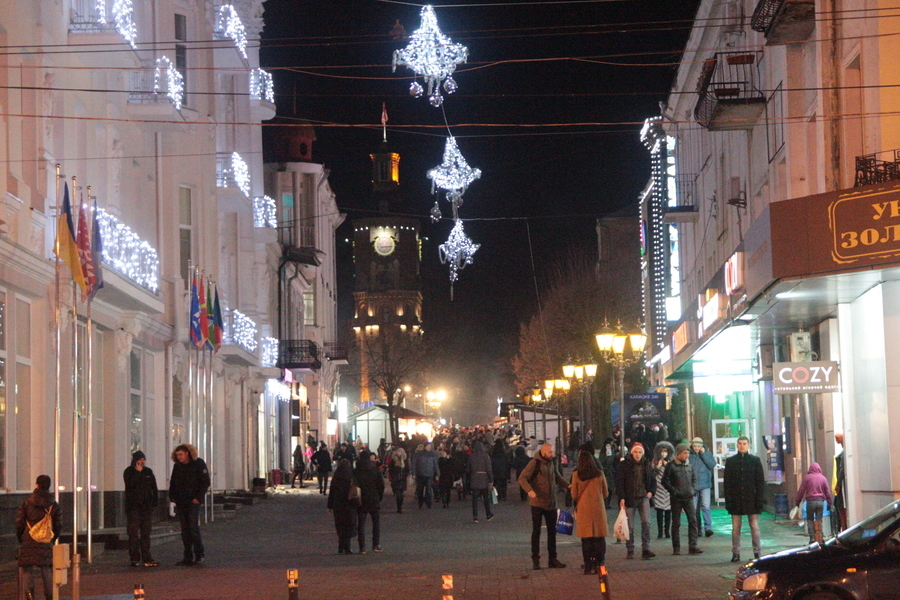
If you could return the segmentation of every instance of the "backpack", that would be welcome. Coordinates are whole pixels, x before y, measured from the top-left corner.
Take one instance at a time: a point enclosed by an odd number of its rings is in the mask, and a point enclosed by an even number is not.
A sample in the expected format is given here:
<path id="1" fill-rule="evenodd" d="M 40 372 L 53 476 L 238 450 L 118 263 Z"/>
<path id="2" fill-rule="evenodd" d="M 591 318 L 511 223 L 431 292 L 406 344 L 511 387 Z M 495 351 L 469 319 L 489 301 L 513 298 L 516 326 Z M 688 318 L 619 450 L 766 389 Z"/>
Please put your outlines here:
<path id="1" fill-rule="evenodd" d="M 51 508 L 45 509 L 45 515 L 37 522 L 34 525 L 28 524 L 28 531 L 29 535 L 35 542 L 42 543 L 50 543 L 54 537 L 52 523 Z"/>

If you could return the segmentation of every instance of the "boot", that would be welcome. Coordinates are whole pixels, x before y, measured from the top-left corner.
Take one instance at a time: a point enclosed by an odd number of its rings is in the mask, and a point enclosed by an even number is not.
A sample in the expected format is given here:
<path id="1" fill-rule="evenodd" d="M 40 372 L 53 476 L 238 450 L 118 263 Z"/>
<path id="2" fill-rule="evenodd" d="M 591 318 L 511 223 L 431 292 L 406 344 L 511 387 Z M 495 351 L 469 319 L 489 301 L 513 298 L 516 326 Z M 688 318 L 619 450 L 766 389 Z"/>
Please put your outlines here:
<path id="1" fill-rule="evenodd" d="M 658 534 L 657 539 L 662 539 L 664 534 L 663 524 L 662 523 L 658 523 Z"/>
<path id="2" fill-rule="evenodd" d="M 541 570 L 540 559 L 539 555 L 538 557 L 532 557 L 533 563 L 532 570 Z"/>
<path id="3" fill-rule="evenodd" d="M 551 568 L 565 568 L 566 566 L 565 564 L 560 562 L 557 558 L 553 558 L 549 560 L 548 566 Z"/>

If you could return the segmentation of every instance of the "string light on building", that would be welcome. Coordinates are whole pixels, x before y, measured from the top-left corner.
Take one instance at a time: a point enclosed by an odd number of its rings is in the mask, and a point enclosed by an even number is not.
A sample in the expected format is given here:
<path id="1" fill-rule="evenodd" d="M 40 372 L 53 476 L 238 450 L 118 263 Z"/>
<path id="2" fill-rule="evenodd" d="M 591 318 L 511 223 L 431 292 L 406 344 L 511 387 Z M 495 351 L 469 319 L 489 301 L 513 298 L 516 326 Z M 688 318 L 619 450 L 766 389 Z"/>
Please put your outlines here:
<path id="1" fill-rule="evenodd" d="M 224 342 L 235 344 L 250 353 L 255 353 L 258 346 L 257 327 L 254 321 L 239 311 L 232 310 L 230 319 L 226 319 L 226 329 L 224 333 Z"/>
<path id="2" fill-rule="evenodd" d="M 432 180 L 432 193 L 438 188 L 446 191 L 447 200 L 456 208 L 462 204 L 462 195 L 471 183 L 482 176 L 480 169 L 470 167 L 460 152 L 454 137 L 450 136 L 447 140 L 445 147 L 442 164 L 428 171 L 426 176 Z"/>
<path id="3" fill-rule="evenodd" d="M 232 40 L 242 56 L 246 59 L 247 57 L 246 51 L 247 41 L 245 28 L 234 6 L 226 4 L 219 7 L 214 31 L 218 36 L 228 38 Z"/>
<path id="4" fill-rule="evenodd" d="M 184 95 L 183 76 L 175 67 L 173 63 L 165 56 L 157 59 L 154 78 L 154 93 L 159 93 L 164 91 L 177 110 L 181 110 Z"/>
<path id="5" fill-rule="evenodd" d="M 279 342 L 278 338 L 270 337 L 263 337 L 261 340 L 261 366 L 265 368 L 269 367 L 273 367 L 277 366 L 279 347 Z"/>
<path id="6" fill-rule="evenodd" d="M 262 227 L 277 228 L 277 214 L 275 200 L 268 196 L 256 197 L 253 198 L 254 227 Z"/>
<path id="7" fill-rule="evenodd" d="M 115 22 L 116 31 L 127 41 L 132 48 L 136 47 L 137 28 L 134 19 L 134 10 L 132 0 L 115 0 L 113 4 L 112 11 Z"/>
<path id="8" fill-rule="evenodd" d="M 439 246 L 439 256 L 442 263 L 449 265 L 450 275 L 449 274 L 451 284 L 458 280 L 458 271 L 462 269 L 467 265 L 472 264 L 474 253 L 480 248 L 480 244 L 474 243 L 471 239 L 467 237 L 464 231 L 461 219 L 456 219 L 454 226 L 447 241 Z"/>
<path id="9" fill-rule="evenodd" d="M 254 100 L 264 100 L 274 104 L 274 89 L 272 75 L 266 71 L 260 68 L 253 68 L 250 73 L 250 97 Z"/>
<path id="10" fill-rule="evenodd" d="M 155 293 L 159 291 L 159 259 L 156 250 L 148 243 L 140 238 L 132 229 L 98 206 L 97 216 L 102 242 L 102 261 L 131 280 Z"/>
<path id="11" fill-rule="evenodd" d="M 231 176 L 236 186 L 240 189 L 243 194 L 249 198 L 250 192 L 250 179 L 249 168 L 247 164 L 237 152 L 233 152 L 231 156 Z"/>
<path id="12" fill-rule="evenodd" d="M 437 108 L 442 104 L 441 83 L 447 94 L 455 92 L 458 86 L 451 76 L 457 65 L 467 62 L 468 50 L 463 44 L 454 43 L 440 32 L 433 6 L 425 5 L 421 12 L 422 21 L 419 29 L 413 33 L 406 48 L 395 51 L 393 55 L 393 71 L 399 65 L 406 66 L 424 79 L 429 97 L 429 102 Z M 419 98 L 425 91 L 419 83 L 414 81 L 410 88 L 411 95 Z"/>
<path id="13" fill-rule="evenodd" d="M 266 390 L 269 395 L 283 402 L 289 402 L 291 399 L 291 388 L 286 384 L 276 379 L 268 379 L 266 382 Z"/>

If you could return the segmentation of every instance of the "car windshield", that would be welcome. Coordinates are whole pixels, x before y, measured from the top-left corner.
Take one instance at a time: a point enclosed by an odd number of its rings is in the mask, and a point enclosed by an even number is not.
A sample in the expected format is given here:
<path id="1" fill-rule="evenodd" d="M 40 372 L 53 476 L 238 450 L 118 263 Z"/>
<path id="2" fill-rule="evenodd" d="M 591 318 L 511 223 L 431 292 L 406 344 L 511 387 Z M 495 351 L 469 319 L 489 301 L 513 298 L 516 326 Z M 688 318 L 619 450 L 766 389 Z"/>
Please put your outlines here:
<path id="1" fill-rule="evenodd" d="M 900 520 L 900 501 L 896 501 L 888 505 L 870 517 L 862 521 L 851 528 L 839 534 L 837 538 L 840 544 L 847 547 L 856 547 L 866 543 L 871 538 L 876 536 L 884 530 L 893 528 Z"/>

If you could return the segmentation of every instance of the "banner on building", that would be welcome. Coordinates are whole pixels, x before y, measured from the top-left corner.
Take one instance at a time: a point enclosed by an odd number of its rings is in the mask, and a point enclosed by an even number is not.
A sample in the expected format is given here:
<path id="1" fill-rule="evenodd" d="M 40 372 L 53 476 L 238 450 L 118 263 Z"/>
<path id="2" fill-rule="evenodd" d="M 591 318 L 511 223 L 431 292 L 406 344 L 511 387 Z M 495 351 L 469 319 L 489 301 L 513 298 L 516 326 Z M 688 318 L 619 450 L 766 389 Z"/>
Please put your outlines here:
<path id="1" fill-rule="evenodd" d="M 833 361 L 810 361 L 808 362 L 777 362 L 773 364 L 774 394 L 830 393 L 840 391 L 838 363 Z"/>

